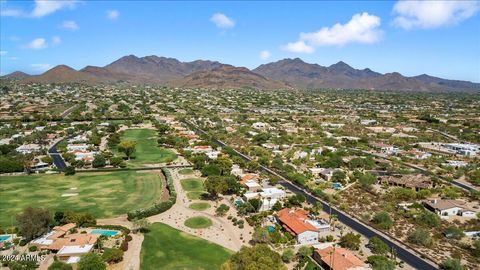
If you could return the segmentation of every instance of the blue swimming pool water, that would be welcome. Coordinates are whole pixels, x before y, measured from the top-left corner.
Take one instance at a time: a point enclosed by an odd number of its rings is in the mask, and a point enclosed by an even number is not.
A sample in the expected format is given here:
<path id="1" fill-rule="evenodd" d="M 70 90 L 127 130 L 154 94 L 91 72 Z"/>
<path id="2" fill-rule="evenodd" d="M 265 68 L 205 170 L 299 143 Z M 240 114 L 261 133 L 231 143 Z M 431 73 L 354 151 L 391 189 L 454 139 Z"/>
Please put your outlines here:
<path id="1" fill-rule="evenodd" d="M 0 235 L 0 242 L 6 241 L 6 240 L 10 239 L 11 236 L 9 235 Z"/>
<path id="2" fill-rule="evenodd" d="M 99 229 L 95 229 L 91 231 L 91 234 L 97 234 L 107 236 L 114 236 L 118 234 L 120 232 L 113 230 L 105 230 Z"/>

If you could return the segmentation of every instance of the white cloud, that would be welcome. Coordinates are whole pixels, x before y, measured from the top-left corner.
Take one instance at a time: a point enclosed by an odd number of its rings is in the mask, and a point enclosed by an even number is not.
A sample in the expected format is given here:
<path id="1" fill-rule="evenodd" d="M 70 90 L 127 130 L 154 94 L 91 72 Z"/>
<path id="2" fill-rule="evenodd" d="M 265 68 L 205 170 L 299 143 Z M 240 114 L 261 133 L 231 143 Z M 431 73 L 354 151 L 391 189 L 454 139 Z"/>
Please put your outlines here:
<path id="1" fill-rule="evenodd" d="M 64 21 L 61 25 L 60 27 L 66 29 L 68 29 L 74 31 L 79 29 L 79 27 L 75 21 Z"/>
<path id="2" fill-rule="evenodd" d="M 262 60 L 266 60 L 267 59 L 271 56 L 271 54 L 268 50 L 264 50 L 260 52 L 259 56 Z"/>
<path id="3" fill-rule="evenodd" d="M 17 9 L 3 9 L 3 7 L 0 11 L 0 16 L 5 17 L 19 17 L 24 15 L 22 11 Z"/>
<path id="4" fill-rule="evenodd" d="M 74 0 L 35 0 L 35 6 L 31 14 L 31 16 L 36 17 L 42 17 L 50 14 L 55 12 L 56 11 L 67 8 L 71 9 L 75 8 L 76 4 L 80 1 Z"/>
<path id="5" fill-rule="evenodd" d="M 61 43 L 61 38 L 57 36 L 53 36 L 55 37 L 52 37 L 52 43 L 55 45 L 57 45 Z"/>
<path id="6" fill-rule="evenodd" d="M 214 13 L 210 19 L 217 27 L 226 29 L 227 28 L 233 28 L 235 25 L 235 21 L 224 14 L 222 13 Z"/>
<path id="7" fill-rule="evenodd" d="M 473 16 L 477 13 L 480 8 L 480 1 L 421 1 L 415 0 L 417 1 L 398 1 L 394 6 L 393 11 L 396 16 L 393 22 L 394 25 L 405 29 L 420 28 L 426 29 L 439 27 L 456 24 Z"/>
<path id="8" fill-rule="evenodd" d="M 300 37 L 298 41 L 286 44 L 283 49 L 293 52 L 308 53 L 312 53 L 316 47 L 323 46 L 341 46 L 350 43 L 355 43 L 370 44 L 379 41 L 382 35 L 382 31 L 379 29 L 381 22 L 380 17 L 363 12 L 352 16 L 351 20 L 344 24 L 338 23 L 330 27 L 322 27 L 319 31 L 306 33 L 300 33 Z"/>
<path id="9" fill-rule="evenodd" d="M 0 51 L 0 56 L 8 55 L 6 54 L 9 52 L 5 51 Z"/>
<path id="10" fill-rule="evenodd" d="M 23 46 L 24 48 L 31 49 L 39 50 L 40 49 L 44 49 L 48 47 L 48 45 L 45 39 L 43 38 L 36 38 L 28 44 Z"/>
<path id="11" fill-rule="evenodd" d="M 50 64 L 32 64 L 30 65 L 34 70 L 42 72 L 47 70 L 51 68 Z"/>
<path id="12" fill-rule="evenodd" d="M 306 44 L 304 41 L 299 41 L 295 42 L 289 43 L 288 44 L 284 46 L 284 49 L 291 52 L 298 53 L 310 53 L 314 52 L 315 48 Z"/>
<path id="13" fill-rule="evenodd" d="M 117 10 L 107 10 L 106 12 L 108 20 L 109 19 L 114 20 L 118 18 L 120 14 Z"/>

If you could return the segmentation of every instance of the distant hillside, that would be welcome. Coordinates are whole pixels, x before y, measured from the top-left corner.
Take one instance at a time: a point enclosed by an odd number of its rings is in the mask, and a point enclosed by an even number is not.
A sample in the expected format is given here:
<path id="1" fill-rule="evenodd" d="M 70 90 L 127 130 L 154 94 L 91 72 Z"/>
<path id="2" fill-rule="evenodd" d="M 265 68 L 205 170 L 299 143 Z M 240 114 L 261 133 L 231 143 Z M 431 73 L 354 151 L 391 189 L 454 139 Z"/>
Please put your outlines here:
<path id="1" fill-rule="evenodd" d="M 20 71 L 16 71 L 9 74 L 2 76 L 1 78 L 7 79 L 20 80 L 24 79 L 31 76 L 31 75 L 28 74 Z"/>
<path id="2" fill-rule="evenodd" d="M 379 90 L 421 91 L 471 91 L 480 90 L 480 84 L 463 81 L 446 80 L 426 75 L 422 75 L 414 77 L 406 77 L 397 72 L 383 74 L 375 72 L 369 69 L 355 69 L 342 61 L 328 67 L 307 63 L 298 58 L 293 59 L 286 59 L 275 62 L 262 65 L 252 71 L 271 79 L 280 80 L 302 88 L 366 89 Z"/>
<path id="3" fill-rule="evenodd" d="M 289 88 L 286 84 L 279 81 L 271 80 L 253 72 L 246 68 L 242 67 L 237 67 L 224 65 L 213 70 L 196 72 L 187 76 L 180 80 L 175 82 L 175 84 L 182 87 L 199 88 L 221 89 L 232 88 L 241 88 L 248 87 L 260 89 L 274 89 Z"/>
<path id="4" fill-rule="evenodd" d="M 53 82 L 58 83 L 68 83 L 72 82 L 87 83 L 93 83 L 98 81 L 97 77 L 81 72 L 77 71 L 69 66 L 63 65 L 59 65 L 51 69 L 40 75 L 28 77 L 22 80 L 25 82 L 44 83 L 49 83 Z"/>
<path id="5" fill-rule="evenodd" d="M 345 89 L 361 89 L 435 92 L 456 91 L 480 91 L 480 84 L 465 81 L 449 80 L 430 76 L 425 74 L 413 77 L 406 77 L 397 72 L 383 74 L 367 69 L 356 69 L 341 61 L 328 67 L 304 62 L 300 58 L 282 60 L 262 65 L 251 71 L 245 68 L 239 68 L 214 61 L 200 60 L 189 62 L 182 62 L 173 58 L 153 56 L 138 57 L 133 55 L 127 55 L 103 67 L 88 66 L 78 71 L 64 65 L 58 66 L 40 75 L 33 76 L 20 72 L 15 72 L 1 78 L 15 78 L 24 82 L 55 83 L 79 82 L 84 83 L 114 83 L 119 82 L 157 84 L 173 86 L 210 88 L 216 89 L 250 87 L 263 89 L 286 88 L 290 87 L 312 89 L 322 88 Z"/>

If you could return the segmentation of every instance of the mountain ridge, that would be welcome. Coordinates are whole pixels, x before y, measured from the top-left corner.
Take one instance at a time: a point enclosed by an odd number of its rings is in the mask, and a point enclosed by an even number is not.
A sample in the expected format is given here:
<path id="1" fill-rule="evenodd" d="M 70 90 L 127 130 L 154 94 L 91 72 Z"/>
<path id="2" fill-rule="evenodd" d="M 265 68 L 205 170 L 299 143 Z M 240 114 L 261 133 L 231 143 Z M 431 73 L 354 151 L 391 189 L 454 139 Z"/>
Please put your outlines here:
<path id="1" fill-rule="evenodd" d="M 39 75 L 29 75 L 22 72 L 15 72 L 1 77 L 7 79 L 15 79 L 25 83 L 67 83 L 71 82 L 88 83 L 114 83 L 118 82 L 156 84 L 181 87 L 196 87 L 216 89 L 230 87 L 252 87 L 262 89 L 273 89 L 271 87 L 317 89 L 323 88 L 336 89 L 358 89 L 433 92 L 462 91 L 480 91 L 480 83 L 457 80 L 450 80 L 424 74 L 411 77 L 404 76 L 398 72 L 382 73 L 376 72 L 368 68 L 362 69 L 356 69 L 342 61 L 336 63 L 329 66 L 324 66 L 314 63 L 308 63 L 299 58 L 286 58 L 274 62 L 263 64 L 252 70 L 208 60 L 197 60 L 189 62 L 183 62 L 174 58 L 152 55 L 141 57 L 133 55 L 126 55 L 103 67 L 93 66 L 86 66 L 78 71 L 65 65 L 59 65 Z"/>

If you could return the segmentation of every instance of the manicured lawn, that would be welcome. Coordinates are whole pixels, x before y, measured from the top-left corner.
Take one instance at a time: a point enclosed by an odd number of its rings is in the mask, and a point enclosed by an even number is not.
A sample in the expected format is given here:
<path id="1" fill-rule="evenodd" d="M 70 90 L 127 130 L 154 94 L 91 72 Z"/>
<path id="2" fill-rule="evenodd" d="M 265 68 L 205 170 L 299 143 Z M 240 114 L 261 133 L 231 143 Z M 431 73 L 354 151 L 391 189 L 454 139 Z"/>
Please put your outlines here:
<path id="1" fill-rule="evenodd" d="M 149 129 L 126 129 L 123 134 L 121 140 L 129 140 L 136 141 L 136 150 L 132 158 L 127 163 L 132 167 L 142 167 L 142 165 L 147 164 L 164 163 L 174 161 L 178 156 L 172 151 L 168 149 L 159 147 L 157 141 L 158 138 L 155 130 Z M 119 153 L 115 151 L 118 154 L 123 156 L 123 153 Z"/>
<path id="2" fill-rule="evenodd" d="M 178 171 L 179 174 L 184 175 L 193 174 L 194 171 L 191 169 L 182 169 Z"/>
<path id="3" fill-rule="evenodd" d="M 160 177 L 156 174 L 145 172 L 124 171 L 120 172 L 78 173 L 72 176 L 64 176 L 63 174 L 51 175 L 5 176 L 0 177 L 0 227 L 10 226 L 13 217 L 27 207 L 45 207 L 53 210 L 68 210 L 91 213 L 96 217 L 112 217 L 124 214 L 133 209 L 148 207 L 161 198 L 161 184 Z M 63 197 L 61 196 L 70 193 L 78 193 L 78 196 Z"/>
<path id="4" fill-rule="evenodd" d="M 183 189 L 186 191 L 202 191 L 204 188 L 202 179 L 196 178 L 187 178 L 189 179 L 185 179 L 181 180 L 181 184 Z"/>
<path id="5" fill-rule="evenodd" d="M 143 270 L 158 269 L 172 270 L 183 269 L 219 269 L 222 264 L 230 258 L 232 252 L 218 245 L 194 236 L 182 232 L 162 223 L 155 223 L 150 226 L 150 232 L 146 233 L 142 246 L 140 258 L 141 262 L 140 268 Z"/>
<path id="6" fill-rule="evenodd" d="M 213 223 L 212 223 L 211 219 L 205 217 L 199 216 L 197 217 L 193 217 L 186 220 L 184 224 L 185 226 L 196 229 L 202 228 L 206 228 L 210 227 Z"/>
<path id="7" fill-rule="evenodd" d="M 212 206 L 209 203 L 201 202 L 197 203 L 193 203 L 189 205 L 189 208 L 194 209 L 192 210 L 202 211 L 210 208 Z"/>
<path id="8" fill-rule="evenodd" d="M 187 198 L 191 200 L 197 200 L 201 198 L 202 194 L 206 193 L 207 192 L 199 191 L 192 191 L 187 193 Z"/>

